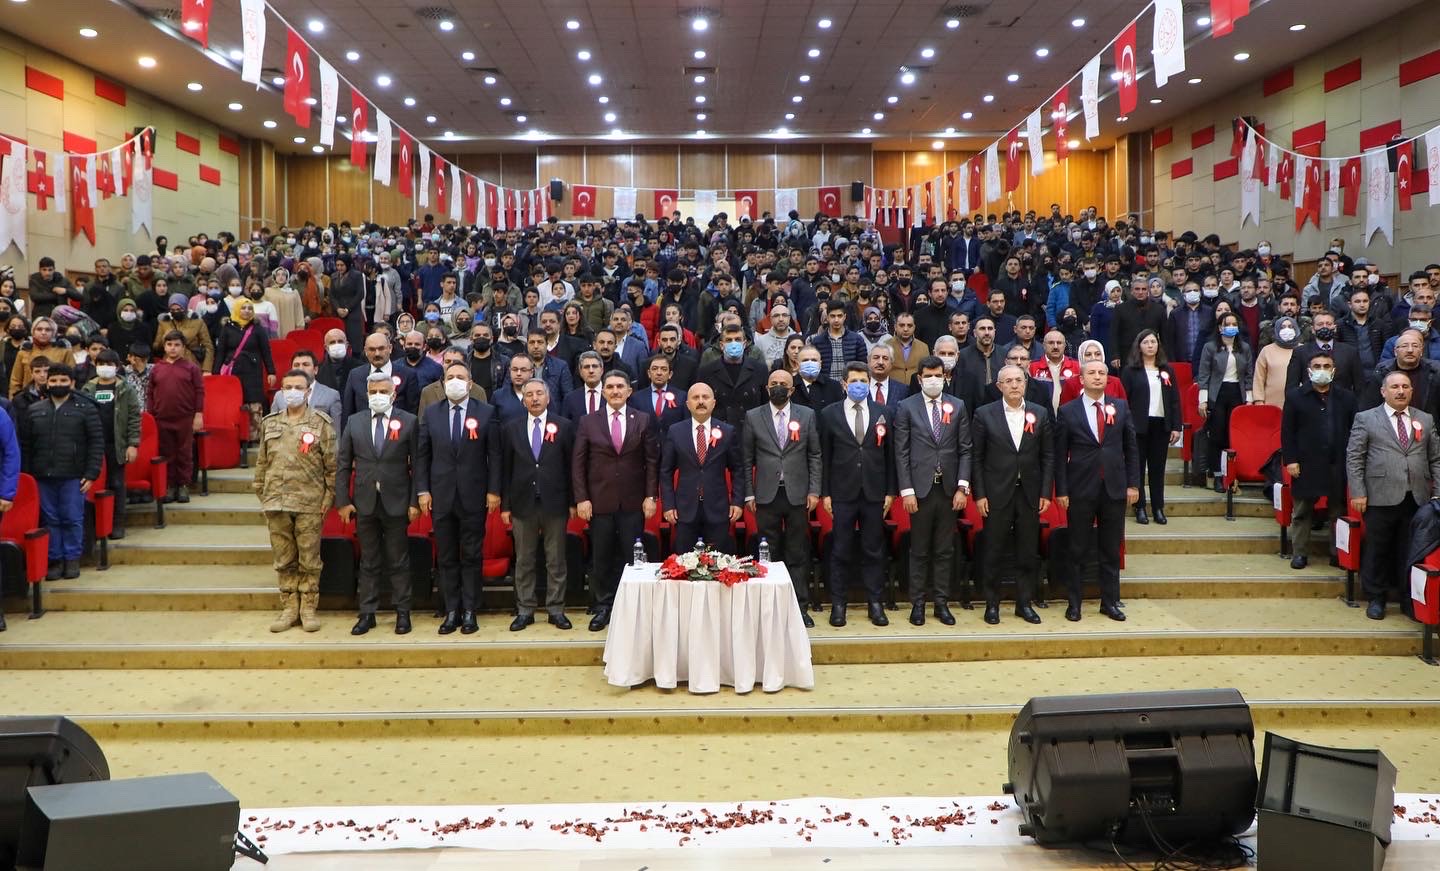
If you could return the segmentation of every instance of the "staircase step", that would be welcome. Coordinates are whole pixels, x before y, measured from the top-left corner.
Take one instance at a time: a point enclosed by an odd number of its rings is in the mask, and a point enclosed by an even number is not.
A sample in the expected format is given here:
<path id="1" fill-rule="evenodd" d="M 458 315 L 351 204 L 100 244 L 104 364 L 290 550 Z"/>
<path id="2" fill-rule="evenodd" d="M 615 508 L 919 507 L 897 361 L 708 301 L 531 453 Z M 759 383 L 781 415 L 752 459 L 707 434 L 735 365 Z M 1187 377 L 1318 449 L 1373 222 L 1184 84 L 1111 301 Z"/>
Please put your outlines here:
<path id="1" fill-rule="evenodd" d="M 190 526 L 179 524 L 159 530 L 147 527 L 128 528 L 126 538 L 110 545 L 110 561 L 116 565 L 185 565 L 198 566 L 232 565 L 270 566 L 273 560 L 268 531 L 263 525 L 232 525 Z"/>
<path id="2" fill-rule="evenodd" d="M 170 503 L 165 506 L 166 525 L 265 525 L 264 517 L 257 496 L 247 487 L 244 493 L 217 492 L 212 489 L 210 496 L 201 496 L 193 491 L 190 503 Z M 154 525 L 158 507 L 152 502 L 128 505 L 126 516 L 128 528 L 140 528 Z"/>
<path id="3" fill-rule="evenodd" d="M 1279 528 L 1272 517 L 1238 517 L 1234 520 L 1226 520 L 1223 516 L 1195 517 L 1182 516 L 1163 526 L 1152 523 L 1145 525 L 1137 524 L 1132 517 L 1126 519 L 1126 554 L 1278 554 L 1280 549 Z M 1311 556 L 1328 556 L 1328 541 L 1326 536 L 1317 534 L 1311 538 Z"/>

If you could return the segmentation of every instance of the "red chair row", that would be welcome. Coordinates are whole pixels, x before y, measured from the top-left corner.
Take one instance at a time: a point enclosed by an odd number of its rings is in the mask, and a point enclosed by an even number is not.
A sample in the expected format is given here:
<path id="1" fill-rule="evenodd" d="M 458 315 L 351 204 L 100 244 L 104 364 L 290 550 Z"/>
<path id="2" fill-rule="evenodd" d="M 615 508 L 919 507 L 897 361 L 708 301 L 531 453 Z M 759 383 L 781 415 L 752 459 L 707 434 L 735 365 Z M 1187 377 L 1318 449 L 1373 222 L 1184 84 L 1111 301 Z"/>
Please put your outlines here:
<path id="1" fill-rule="evenodd" d="M 208 470 L 246 467 L 243 445 L 250 440 L 250 418 L 243 406 L 243 390 L 239 379 L 232 375 L 205 375 L 204 379 L 205 395 L 203 418 L 204 428 L 195 434 L 202 495 L 208 495 Z"/>
<path id="2" fill-rule="evenodd" d="M 1280 435 L 1282 412 L 1279 407 L 1268 405 L 1242 405 L 1231 411 L 1230 422 L 1229 448 L 1225 452 L 1224 485 L 1226 489 L 1226 520 L 1235 520 L 1233 497 L 1236 483 L 1263 483 L 1266 479 L 1263 468 L 1281 449 Z"/>
<path id="3" fill-rule="evenodd" d="M 0 515 L 0 561 L 3 565 L 4 591 L 6 595 L 29 592 L 31 600 L 30 619 L 36 619 L 43 615 L 41 585 L 48 568 L 49 532 L 40 522 L 40 501 L 37 483 L 31 475 L 22 473 L 19 478 L 16 496 L 10 510 Z"/>
<path id="4" fill-rule="evenodd" d="M 163 499 L 168 491 L 168 463 L 158 452 L 158 429 L 153 415 L 144 411 L 141 416 L 141 439 L 135 461 L 127 464 L 125 470 L 126 490 L 148 491 L 156 507 L 156 519 L 155 528 L 164 528 L 166 523 Z M 118 510 L 125 511 L 126 500 L 118 503 Z"/>

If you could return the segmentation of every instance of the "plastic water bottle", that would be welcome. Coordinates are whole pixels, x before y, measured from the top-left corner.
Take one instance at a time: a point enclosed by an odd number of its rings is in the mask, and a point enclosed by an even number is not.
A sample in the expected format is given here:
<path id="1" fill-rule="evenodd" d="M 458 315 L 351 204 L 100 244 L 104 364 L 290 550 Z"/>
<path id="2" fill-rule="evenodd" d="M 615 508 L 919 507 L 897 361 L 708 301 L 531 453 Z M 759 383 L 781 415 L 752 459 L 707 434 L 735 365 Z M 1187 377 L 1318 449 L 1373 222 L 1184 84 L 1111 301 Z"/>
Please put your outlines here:
<path id="1" fill-rule="evenodd" d="M 757 559 L 761 563 L 768 563 L 771 559 L 770 550 L 767 538 L 762 537 L 759 542 Z"/>
<path id="2" fill-rule="evenodd" d="M 693 551 L 698 553 L 704 551 L 706 547 L 703 539 L 697 539 L 693 548 Z"/>
<path id="3" fill-rule="evenodd" d="M 638 537 L 635 540 L 632 552 L 632 565 L 643 565 L 646 561 L 646 551 L 642 539 Z"/>

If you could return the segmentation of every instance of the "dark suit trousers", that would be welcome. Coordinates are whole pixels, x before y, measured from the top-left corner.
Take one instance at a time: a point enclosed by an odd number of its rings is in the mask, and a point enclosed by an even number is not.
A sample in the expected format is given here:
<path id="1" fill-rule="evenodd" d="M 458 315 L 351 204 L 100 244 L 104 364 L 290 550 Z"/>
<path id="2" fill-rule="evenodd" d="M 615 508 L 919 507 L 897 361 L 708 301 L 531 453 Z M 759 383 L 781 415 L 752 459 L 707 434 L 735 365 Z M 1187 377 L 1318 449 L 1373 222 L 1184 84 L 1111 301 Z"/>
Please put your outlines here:
<path id="1" fill-rule="evenodd" d="M 438 553 L 439 581 L 447 612 L 473 611 L 478 609 L 486 516 L 484 511 L 470 512 L 456 510 L 444 516 L 433 515 L 434 535 Z"/>
<path id="2" fill-rule="evenodd" d="M 858 536 L 861 549 L 859 564 L 863 567 L 862 579 L 868 603 L 882 602 L 886 570 L 882 503 L 862 501 L 832 501 L 833 515 L 829 584 L 832 603 L 846 603 L 856 564 L 853 554 L 855 542 Z"/>
<path id="3" fill-rule="evenodd" d="M 983 547 L 982 583 L 987 602 L 999 602 L 999 581 L 1007 556 L 1012 557 L 1015 570 L 1017 607 L 1028 604 L 1031 598 L 1038 559 L 1039 518 L 1037 509 L 1026 504 L 1020 496 L 1017 488 L 1009 503 L 998 508 L 992 498 L 989 515 L 984 520 L 983 534 L 985 539 Z"/>
<path id="4" fill-rule="evenodd" d="M 620 578 L 631 557 L 635 540 L 641 537 L 644 527 L 644 517 L 641 511 L 621 511 L 613 513 L 593 515 L 589 527 L 592 556 L 591 578 L 595 593 L 596 604 L 607 611 L 612 606 Z"/>
<path id="5" fill-rule="evenodd" d="M 810 537 L 809 514 L 804 503 L 797 506 L 789 504 L 783 484 L 777 491 L 774 501 L 764 504 L 756 503 L 756 526 L 758 534 L 752 545 L 752 554 L 757 551 L 760 537 L 768 541 L 772 558 L 780 558 L 789 571 L 797 598 L 802 608 L 808 604 L 808 587 L 810 571 Z"/>
<path id="6" fill-rule="evenodd" d="M 388 577 L 396 611 L 409 611 L 411 607 L 411 584 L 408 545 L 408 517 L 404 515 L 393 516 L 383 513 L 378 507 L 374 514 L 356 514 L 357 534 L 361 552 L 357 583 L 360 614 L 375 614 L 378 605 L 381 577 Z"/>
<path id="7" fill-rule="evenodd" d="M 1409 601 L 1408 589 L 1410 536 L 1410 524 L 1418 508 L 1412 494 L 1408 493 L 1403 501 L 1395 506 L 1369 506 L 1364 513 L 1365 539 L 1362 549 L 1362 588 L 1366 597 L 1404 603 Z"/>
<path id="8" fill-rule="evenodd" d="M 1151 417 L 1148 421 L 1147 433 L 1137 436 L 1138 447 L 1145 477 L 1148 481 L 1150 505 L 1158 509 L 1164 509 L 1165 468 L 1168 456 L 1169 438 L 1170 433 L 1164 418 Z M 1146 508 L 1146 490 L 1142 486 L 1137 507 Z"/>
<path id="9" fill-rule="evenodd" d="M 928 592 L 935 603 L 947 602 L 950 595 L 956 533 L 956 514 L 952 507 L 952 497 L 947 496 L 941 484 L 934 484 L 926 496 L 918 500 L 918 510 L 910 517 L 911 527 L 909 562 L 909 596 L 912 604 L 923 604 Z"/>
<path id="10" fill-rule="evenodd" d="M 1102 605 L 1118 605 L 1120 600 L 1119 571 L 1121 543 L 1123 539 L 1126 507 L 1125 501 L 1101 496 L 1095 500 L 1080 501 L 1072 498 L 1068 512 L 1067 532 L 1069 537 L 1070 557 L 1066 580 L 1070 603 L 1078 605 L 1082 597 L 1081 569 L 1093 544 L 1097 557 L 1097 578 L 1100 588 Z"/>
<path id="11" fill-rule="evenodd" d="M 703 508 L 698 512 L 693 522 L 679 521 L 674 525 L 671 544 L 673 552 L 677 554 L 686 553 L 693 549 L 697 541 L 703 540 L 707 546 L 719 552 L 729 554 L 734 553 L 734 548 L 726 504 L 727 517 L 718 523 L 705 520 Z"/>
<path id="12" fill-rule="evenodd" d="M 541 514 L 526 519 L 512 512 L 512 525 L 515 547 L 515 564 L 514 579 L 518 613 L 523 616 L 533 614 L 537 607 L 537 572 L 536 565 L 537 543 L 543 541 L 546 570 L 546 611 L 553 615 L 563 614 L 567 583 L 566 545 L 568 514 Z"/>

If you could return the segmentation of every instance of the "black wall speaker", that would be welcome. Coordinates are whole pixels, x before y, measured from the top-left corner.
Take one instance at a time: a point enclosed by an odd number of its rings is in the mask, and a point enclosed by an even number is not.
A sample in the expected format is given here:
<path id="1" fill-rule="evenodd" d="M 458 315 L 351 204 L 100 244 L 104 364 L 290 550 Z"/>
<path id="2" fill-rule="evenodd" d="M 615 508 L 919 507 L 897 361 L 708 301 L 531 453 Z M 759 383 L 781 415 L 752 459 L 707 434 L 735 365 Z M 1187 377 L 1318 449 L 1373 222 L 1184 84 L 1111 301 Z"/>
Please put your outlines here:
<path id="1" fill-rule="evenodd" d="M 108 764 L 97 743 L 83 729 L 67 718 L 53 716 L 49 717 L 0 717 L 0 867 L 8 868 L 13 865 L 25 813 L 27 788 L 36 786 L 109 780 Z"/>
<path id="2" fill-rule="evenodd" d="M 1271 871 L 1311 871 L 1318 868 L 1370 869 L 1380 871 L 1391 837 L 1396 769 L 1379 750 L 1344 750 L 1305 744 L 1273 734 L 1266 734 L 1258 798 L 1258 867 Z"/>
<path id="3" fill-rule="evenodd" d="M 151 140 L 152 153 L 159 154 L 158 131 L 152 131 Z M 132 136 L 139 136 L 148 127 L 144 126 L 138 126 L 133 128 L 132 132 Z"/>
<path id="4" fill-rule="evenodd" d="M 1024 705 L 1011 731 L 1008 755 L 1009 782 L 1004 787 L 1022 810 L 1025 820 L 1019 831 L 1043 844 L 1109 840 L 1149 846 L 1159 837 L 1174 844 L 1238 834 L 1246 830 L 1254 818 L 1255 771 L 1253 753 L 1254 728 L 1247 703 L 1236 689 L 1035 698 Z"/>
<path id="5" fill-rule="evenodd" d="M 565 183 L 559 179 L 552 179 L 549 184 L 549 195 L 551 200 L 558 202 L 563 199 L 565 190 Z"/>
<path id="6" fill-rule="evenodd" d="M 864 183 L 859 181 L 853 181 L 850 186 L 850 198 L 852 202 L 862 202 L 864 198 Z"/>

